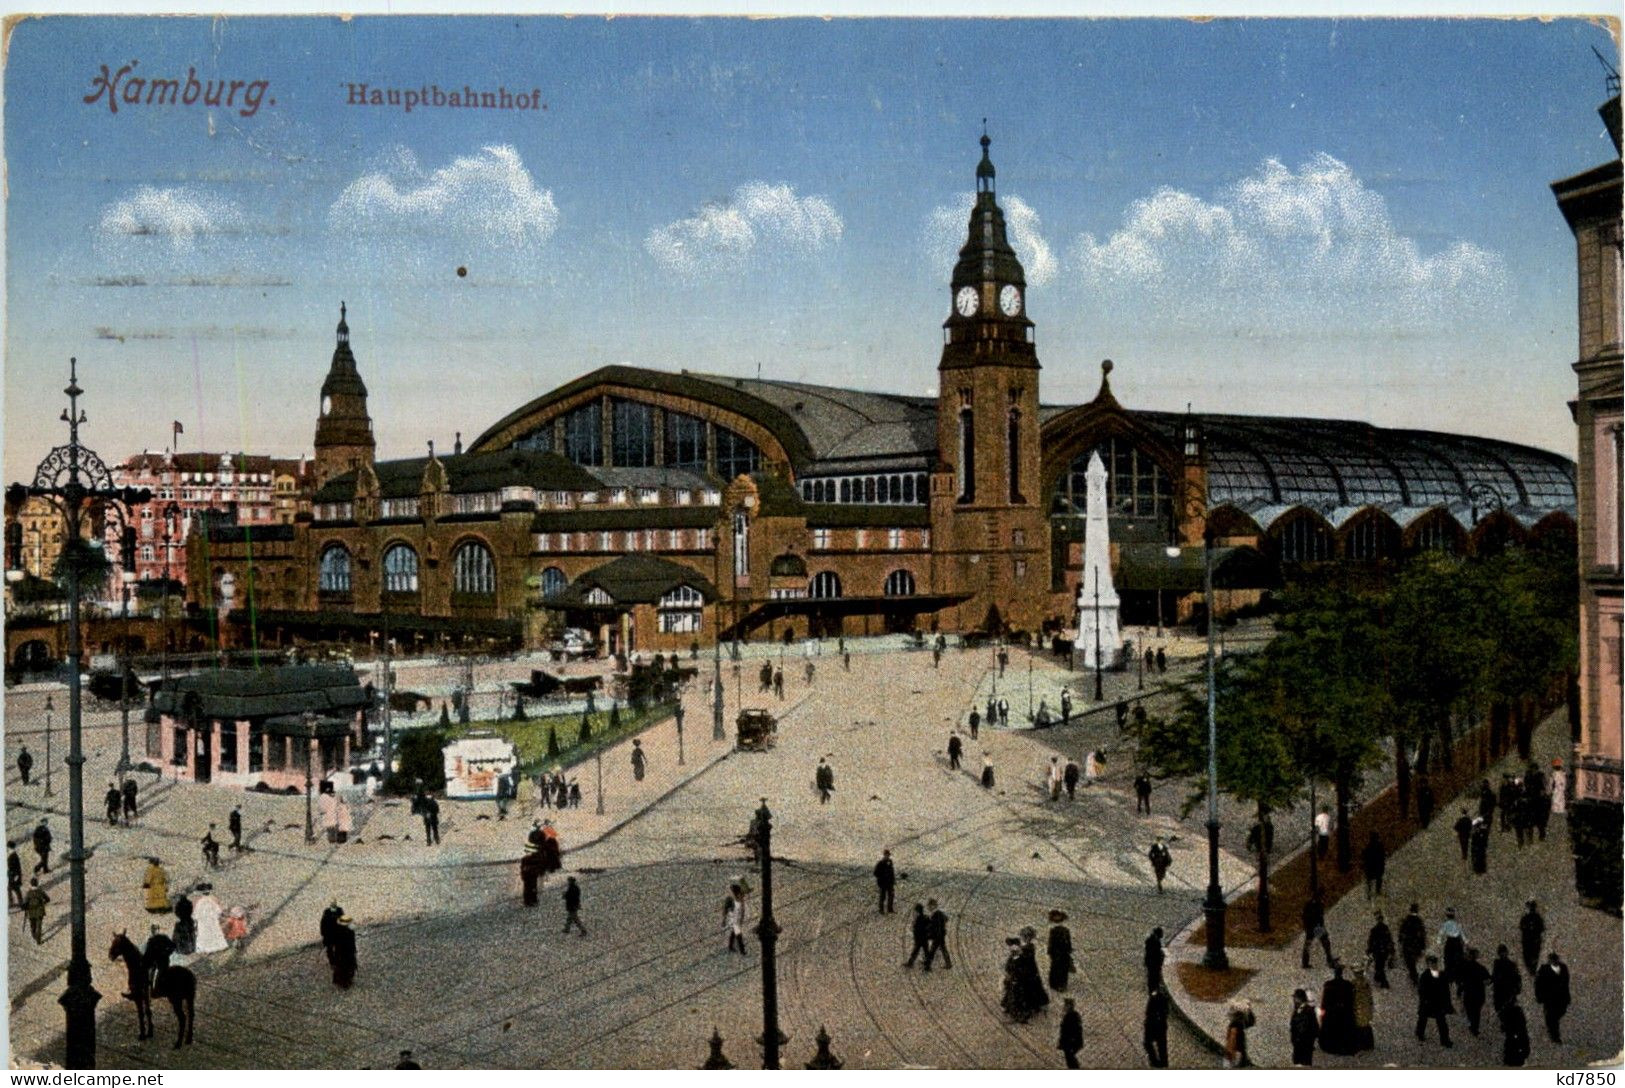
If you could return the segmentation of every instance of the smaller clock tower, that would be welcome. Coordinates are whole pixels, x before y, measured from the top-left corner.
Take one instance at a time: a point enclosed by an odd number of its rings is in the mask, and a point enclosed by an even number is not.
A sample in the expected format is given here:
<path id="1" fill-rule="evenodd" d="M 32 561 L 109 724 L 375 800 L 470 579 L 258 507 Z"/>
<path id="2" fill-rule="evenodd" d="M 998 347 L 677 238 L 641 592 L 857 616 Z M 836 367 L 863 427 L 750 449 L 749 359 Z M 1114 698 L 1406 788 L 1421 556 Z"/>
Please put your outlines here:
<path id="1" fill-rule="evenodd" d="M 367 408 L 367 390 L 358 372 L 355 358 L 350 347 L 346 308 L 341 301 L 341 318 L 336 331 L 337 341 L 328 373 L 322 385 L 320 411 L 314 439 L 313 488 L 317 491 L 330 479 L 374 462 L 375 443 Z"/>
<path id="2" fill-rule="evenodd" d="M 982 157 L 976 169 L 976 199 L 950 283 L 950 312 L 944 324 L 944 345 L 939 365 L 938 450 L 950 478 L 939 481 L 933 496 L 933 532 L 939 553 L 948 552 L 945 591 L 973 594 L 959 620 L 967 628 L 982 626 L 994 605 L 1002 622 L 1031 630 L 1043 619 L 1049 583 L 1046 522 L 1041 504 L 1039 473 L 1038 363 L 1023 267 L 1007 238 L 1005 219 L 995 195 L 995 169 L 989 154 L 990 138 L 983 132 Z"/>

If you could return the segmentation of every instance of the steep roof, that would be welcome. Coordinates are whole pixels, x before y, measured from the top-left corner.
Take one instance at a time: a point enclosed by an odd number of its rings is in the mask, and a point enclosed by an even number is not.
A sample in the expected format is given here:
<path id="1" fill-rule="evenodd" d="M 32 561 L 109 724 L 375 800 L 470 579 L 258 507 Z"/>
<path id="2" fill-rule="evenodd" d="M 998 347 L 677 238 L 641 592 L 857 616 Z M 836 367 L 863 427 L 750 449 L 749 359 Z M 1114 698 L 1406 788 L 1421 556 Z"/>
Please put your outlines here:
<path id="1" fill-rule="evenodd" d="M 506 449 L 479 453 L 453 454 L 437 458 L 446 470 L 449 490 L 454 494 L 489 492 L 511 486 L 530 487 L 546 491 L 592 491 L 600 488 L 600 482 L 591 473 L 556 453 L 514 449 Z M 377 462 L 372 468 L 379 481 L 381 498 L 401 498 L 419 495 L 429 457 Z M 313 499 L 317 502 L 338 502 L 350 500 L 355 494 L 356 473 L 352 471 L 337 476 L 317 492 Z"/>
<path id="2" fill-rule="evenodd" d="M 232 720 L 262 719 L 278 715 L 298 715 L 310 710 L 319 714 L 348 714 L 367 706 L 368 700 L 353 670 L 347 666 L 282 666 L 253 670 L 234 669 L 200 673 L 166 680 L 154 695 L 153 704 L 161 712 L 183 717 L 195 698 L 198 713 L 205 718 Z"/>

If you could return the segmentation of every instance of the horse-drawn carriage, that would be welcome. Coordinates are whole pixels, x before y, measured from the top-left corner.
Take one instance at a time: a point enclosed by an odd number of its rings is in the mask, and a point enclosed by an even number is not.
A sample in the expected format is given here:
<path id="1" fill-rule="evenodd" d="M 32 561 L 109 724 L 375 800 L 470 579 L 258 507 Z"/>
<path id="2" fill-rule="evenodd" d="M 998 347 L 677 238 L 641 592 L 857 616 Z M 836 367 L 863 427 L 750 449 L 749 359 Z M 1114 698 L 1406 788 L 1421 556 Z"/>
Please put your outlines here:
<path id="1" fill-rule="evenodd" d="M 737 748 L 742 751 L 765 751 L 775 744 L 777 726 L 776 719 L 767 710 L 758 708 L 748 708 L 741 711 L 736 719 L 737 737 Z"/>
<path id="2" fill-rule="evenodd" d="M 603 678 L 597 675 L 558 677 L 543 670 L 532 670 L 529 682 L 514 681 L 510 684 L 519 695 L 534 698 L 581 695 L 601 690 Z"/>

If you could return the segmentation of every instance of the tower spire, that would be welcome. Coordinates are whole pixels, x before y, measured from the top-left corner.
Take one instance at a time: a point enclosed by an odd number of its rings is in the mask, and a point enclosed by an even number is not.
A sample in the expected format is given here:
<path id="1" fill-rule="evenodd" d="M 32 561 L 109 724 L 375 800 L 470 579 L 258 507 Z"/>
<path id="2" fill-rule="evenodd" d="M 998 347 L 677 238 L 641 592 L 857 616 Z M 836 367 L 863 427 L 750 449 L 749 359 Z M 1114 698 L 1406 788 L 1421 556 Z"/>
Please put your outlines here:
<path id="1" fill-rule="evenodd" d="M 349 340 L 349 329 L 347 323 L 347 308 L 345 302 L 341 301 L 341 316 L 337 328 L 337 342 L 340 344 L 347 344 Z"/>
<path id="2" fill-rule="evenodd" d="M 987 133 L 986 124 L 986 118 L 983 119 L 984 130 L 980 140 L 980 144 L 982 148 L 982 158 L 976 170 L 977 184 L 978 193 L 992 193 L 994 188 L 995 169 L 990 158 L 989 149 L 991 141 Z"/>

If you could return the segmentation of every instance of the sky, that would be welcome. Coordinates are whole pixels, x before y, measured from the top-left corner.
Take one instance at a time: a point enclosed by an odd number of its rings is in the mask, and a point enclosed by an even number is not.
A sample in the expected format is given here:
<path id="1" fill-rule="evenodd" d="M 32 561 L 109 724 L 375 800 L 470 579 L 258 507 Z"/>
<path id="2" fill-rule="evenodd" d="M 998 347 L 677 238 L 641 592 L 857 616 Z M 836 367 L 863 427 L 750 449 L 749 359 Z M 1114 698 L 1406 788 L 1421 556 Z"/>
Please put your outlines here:
<path id="1" fill-rule="evenodd" d="M 1575 248 L 1548 185 L 1615 156 L 1596 111 L 1608 92 L 1594 47 L 1618 67 L 1618 46 L 1588 20 L 727 19 L 395 16 L 350 18 L 42 18 L 14 28 L 3 82 L 6 182 L 5 476 L 20 480 L 59 441 L 68 357 L 78 357 L 88 442 L 109 462 L 170 443 L 172 421 L 182 422 L 181 449 L 308 453 L 342 299 L 382 456 L 410 456 L 472 438 L 520 404 L 609 363 L 772 377 L 915 394 L 933 393 L 953 257 L 964 232 L 985 117 L 1001 200 L 1027 274 L 1046 404 L 1088 401 L 1109 356 L 1114 393 L 1127 407 L 1333 417 L 1491 436 L 1574 454 Z M 371 90 L 509 92 L 530 109 L 351 104 L 361 83 Z"/>

